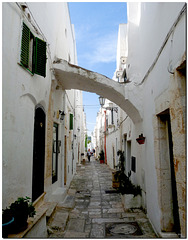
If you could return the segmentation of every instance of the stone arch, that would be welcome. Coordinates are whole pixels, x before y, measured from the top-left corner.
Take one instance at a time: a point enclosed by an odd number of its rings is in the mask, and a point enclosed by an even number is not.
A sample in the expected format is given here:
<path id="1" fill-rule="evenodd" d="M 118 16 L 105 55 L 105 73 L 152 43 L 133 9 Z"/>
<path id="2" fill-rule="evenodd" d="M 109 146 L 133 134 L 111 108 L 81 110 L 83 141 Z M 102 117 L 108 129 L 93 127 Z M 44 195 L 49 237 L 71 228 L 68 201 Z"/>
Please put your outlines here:
<path id="1" fill-rule="evenodd" d="M 142 118 L 140 112 L 136 106 L 134 105 L 129 96 L 125 96 L 125 92 L 129 92 L 125 88 L 125 86 L 105 76 L 95 72 L 90 71 L 81 67 L 71 64 L 64 60 L 57 60 L 53 66 L 53 71 L 59 85 L 64 89 L 77 89 L 81 90 L 95 93 L 104 97 L 108 99 L 116 104 L 124 110 L 132 120 L 134 123 L 142 121 Z"/>

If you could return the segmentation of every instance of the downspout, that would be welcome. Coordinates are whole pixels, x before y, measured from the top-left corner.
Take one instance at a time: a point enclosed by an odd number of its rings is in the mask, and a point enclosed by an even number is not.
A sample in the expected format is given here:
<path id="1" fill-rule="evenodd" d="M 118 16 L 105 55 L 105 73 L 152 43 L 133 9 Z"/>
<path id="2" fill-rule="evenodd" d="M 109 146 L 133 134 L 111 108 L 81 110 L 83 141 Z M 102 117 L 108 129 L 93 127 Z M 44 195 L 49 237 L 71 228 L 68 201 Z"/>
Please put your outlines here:
<path id="1" fill-rule="evenodd" d="M 64 138 L 65 132 L 65 119 L 64 119 L 61 124 L 61 158 L 62 166 L 61 164 L 62 168 L 62 175 L 61 173 L 62 178 L 61 182 L 62 186 L 63 189 L 64 187 L 64 171 L 65 173 L 64 168 L 65 168 L 64 163 L 64 156 L 65 158 L 64 153 L 64 143 L 65 145 L 64 140 L 65 136 Z M 63 110 L 65 113 L 65 91 L 63 91 Z"/>
<path id="2" fill-rule="evenodd" d="M 104 138 L 104 146 L 105 158 L 105 162 L 107 165 L 107 159 L 106 146 L 106 111 L 104 111 L 105 115 L 105 125 Z"/>

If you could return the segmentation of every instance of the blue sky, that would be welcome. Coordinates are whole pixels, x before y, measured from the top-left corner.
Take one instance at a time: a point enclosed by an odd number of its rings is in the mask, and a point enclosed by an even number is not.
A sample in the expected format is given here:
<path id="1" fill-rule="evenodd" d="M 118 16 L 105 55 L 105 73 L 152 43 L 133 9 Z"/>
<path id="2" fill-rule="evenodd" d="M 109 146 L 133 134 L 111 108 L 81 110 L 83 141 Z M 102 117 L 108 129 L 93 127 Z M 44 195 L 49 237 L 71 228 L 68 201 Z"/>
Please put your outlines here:
<path id="1" fill-rule="evenodd" d="M 116 66 L 116 53 L 117 47 L 118 29 L 120 23 L 127 23 L 127 6 L 125 2 L 69 2 L 69 8 L 71 20 L 72 24 L 74 24 L 76 40 L 77 53 L 78 65 L 82 67 L 92 71 L 97 72 L 111 78 L 113 77 Z M 97 113 L 100 107 L 98 99 L 98 95 L 93 93 L 83 92 L 83 98 L 84 110 L 86 113 L 86 118 L 88 133 L 89 136 L 94 128 L 96 120 Z"/>

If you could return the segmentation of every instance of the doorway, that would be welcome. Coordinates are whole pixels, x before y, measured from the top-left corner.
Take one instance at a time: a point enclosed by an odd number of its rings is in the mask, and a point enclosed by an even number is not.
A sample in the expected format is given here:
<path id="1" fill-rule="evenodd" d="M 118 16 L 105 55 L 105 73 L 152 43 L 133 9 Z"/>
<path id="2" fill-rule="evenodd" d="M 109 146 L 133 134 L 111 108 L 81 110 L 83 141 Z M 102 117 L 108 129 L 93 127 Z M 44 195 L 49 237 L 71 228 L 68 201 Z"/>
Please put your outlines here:
<path id="1" fill-rule="evenodd" d="M 58 124 L 54 123 L 53 126 L 53 143 L 52 160 L 52 183 L 55 183 L 57 181 L 58 177 L 58 154 L 60 153 L 59 149 L 58 132 Z"/>
<path id="2" fill-rule="evenodd" d="M 37 106 L 35 110 L 34 130 L 34 136 L 33 155 L 33 170 L 32 189 L 32 201 L 35 201 L 44 191 L 44 173 L 45 153 L 45 113 L 41 106 Z"/>
<path id="3" fill-rule="evenodd" d="M 125 141 L 127 142 L 126 147 L 127 152 L 126 153 L 126 172 L 127 176 L 130 174 L 131 170 L 131 141 Z"/>
<path id="4" fill-rule="evenodd" d="M 124 150 L 124 154 L 125 164 L 125 174 L 127 175 L 128 174 L 127 167 L 127 134 L 124 134 L 123 142 L 124 146 L 123 145 Z"/>
<path id="5" fill-rule="evenodd" d="M 162 218 L 162 231 L 172 232 L 173 231 L 179 234 L 180 232 L 180 228 L 179 211 L 177 193 L 176 180 L 174 168 L 173 144 L 172 138 L 171 125 L 170 115 L 169 110 L 167 110 L 158 115 L 159 125 L 159 139 L 160 155 L 161 187 L 161 196 Z"/>
<path id="6" fill-rule="evenodd" d="M 116 165 L 115 164 L 115 149 L 113 145 L 112 149 L 113 155 L 113 166 L 114 170 Z"/>

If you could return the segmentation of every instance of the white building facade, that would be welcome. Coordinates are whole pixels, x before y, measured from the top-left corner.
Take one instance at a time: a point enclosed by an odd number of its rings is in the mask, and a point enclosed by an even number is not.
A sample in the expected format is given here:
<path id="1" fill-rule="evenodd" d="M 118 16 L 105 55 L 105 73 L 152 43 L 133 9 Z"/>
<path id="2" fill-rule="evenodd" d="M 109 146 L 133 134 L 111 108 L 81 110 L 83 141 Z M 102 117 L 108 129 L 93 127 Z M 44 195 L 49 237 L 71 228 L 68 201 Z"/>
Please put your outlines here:
<path id="1" fill-rule="evenodd" d="M 142 206 L 146 211 L 152 225 L 158 235 L 164 237 L 173 232 L 180 235 L 182 237 L 186 237 L 186 173 L 185 132 L 185 116 L 186 108 L 185 93 L 186 79 L 185 75 L 186 63 L 186 5 L 183 3 L 128 3 L 128 24 L 120 24 L 119 28 L 117 54 L 117 68 L 114 75 L 116 79 L 125 89 L 125 96 L 132 99 L 132 101 L 140 113 L 142 119 L 138 121 L 134 114 L 130 117 L 124 111 L 119 108 L 117 113 L 114 113 L 112 122 L 112 112 L 106 109 L 106 118 L 103 116 L 102 122 L 103 126 L 107 117 L 108 125 L 104 133 L 96 134 L 96 142 L 99 144 L 101 138 L 106 134 L 107 164 L 113 169 L 117 164 L 117 150 L 124 150 L 125 162 L 125 170 L 127 175 L 131 172 L 130 178 L 133 184 L 141 186 L 142 192 Z M 136 140 L 142 133 L 145 138 L 145 143 L 140 145 Z M 107 101 L 103 107 L 107 108 L 111 106 L 116 107 L 116 105 Z M 100 120 L 97 124 L 96 129 L 101 129 Z M 97 119 L 102 118 L 100 111 Z M 168 11 L 168 18 L 166 14 Z"/>
<path id="2" fill-rule="evenodd" d="M 70 21 L 68 3 L 3 3 L 3 21 L 2 38 L 3 50 L 2 54 L 3 58 L 3 107 L 2 111 L 3 115 L 3 139 L 2 143 L 3 155 L 2 159 L 3 187 L 2 204 L 4 208 L 8 206 L 18 198 L 27 196 L 31 198 L 34 203 L 42 199 L 46 201 L 63 201 L 67 189 L 76 170 L 76 165 L 81 159 L 81 153 L 84 152 L 85 126 L 85 114 L 83 110 L 82 91 L 78 90 L 64 90 L 62 85 L 58 83 L 53 73 L 53 62 L 58 61 L 59 57 L 77 65 L 76 46 L 74 32 L 74 28 Z"/>

